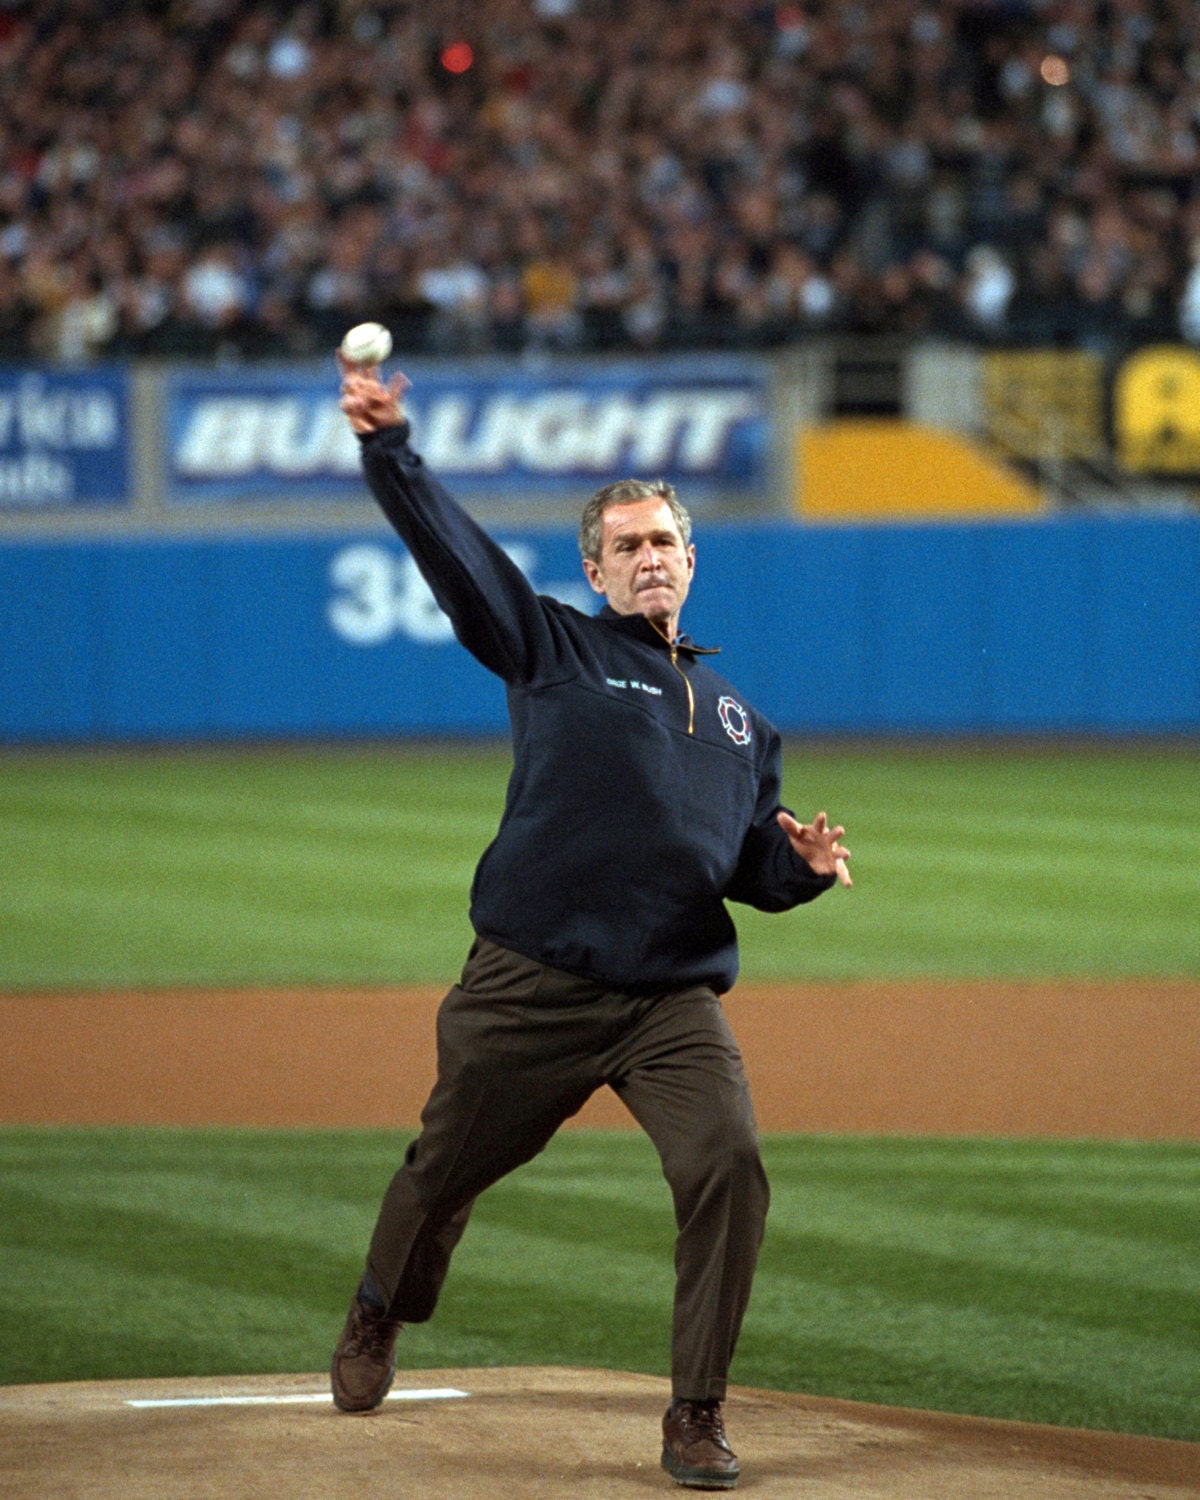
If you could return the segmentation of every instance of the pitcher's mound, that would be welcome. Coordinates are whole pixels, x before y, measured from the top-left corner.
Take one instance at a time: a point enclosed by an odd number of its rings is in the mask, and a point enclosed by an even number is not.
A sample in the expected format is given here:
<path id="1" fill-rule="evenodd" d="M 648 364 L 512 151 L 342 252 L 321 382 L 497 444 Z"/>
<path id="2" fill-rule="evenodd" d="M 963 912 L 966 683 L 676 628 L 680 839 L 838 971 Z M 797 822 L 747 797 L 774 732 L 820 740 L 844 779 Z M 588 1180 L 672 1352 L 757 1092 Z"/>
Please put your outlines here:
<path id="1" fill-rule="evenodd" d="M 333 1410 L 324 1375 L 241 1377 L 44 1385 L 0 1388 L 0 1486 L 8 1500 L 85 1497 L 89 1500 L 259 1500 L 510 1500 L 631 1500 L 682 1493 L 659 1468 L 659 1424 L 668 1396 L 666 1382 L 650 1376 L 576 1369 L 510 1368 L 399 1373 L 391 1397 L 377 1413 L 350 1417 Z M 726 1406 L 727 1426 L 744 1471 L 739 1490 L 767 1500 L 930 1500 L 1176 1500 L 1200 1493 L 1200 1445 L 900 1410 L 735 1387 Z"/>

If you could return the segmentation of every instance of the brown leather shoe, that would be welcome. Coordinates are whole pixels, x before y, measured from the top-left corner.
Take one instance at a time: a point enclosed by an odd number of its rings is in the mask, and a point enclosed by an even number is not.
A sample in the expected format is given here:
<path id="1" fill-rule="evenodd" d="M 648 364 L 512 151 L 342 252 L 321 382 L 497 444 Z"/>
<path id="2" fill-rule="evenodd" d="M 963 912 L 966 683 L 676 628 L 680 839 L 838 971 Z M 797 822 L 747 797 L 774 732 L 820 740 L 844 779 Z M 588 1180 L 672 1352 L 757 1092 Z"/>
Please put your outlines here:
<path id="1" fill-rule="evenodd" d="M 331 1376 L 333 1399 L 339 1409 L 346 1412 L 361 1412 L 373 1410 L 383 1401 L 390 1387 L 395 1371 L 394 1348 L 402 1323 L 377 1313 L 360 1302 L 356 1296 L 351 1305 L 347 1319 L 332 1359 Z"/>
<path id="2" fill-rule="evenodd" d="M 679 1485 L 703 1489 L 730 1489 L 736 1486 L 740 1473 L 739 1464 L 726 1439 L 723 1425 L 722 1406 L 719 1400 L 695 1401 L 674 1399 L 664 1416 L 662 1466 Z"/>

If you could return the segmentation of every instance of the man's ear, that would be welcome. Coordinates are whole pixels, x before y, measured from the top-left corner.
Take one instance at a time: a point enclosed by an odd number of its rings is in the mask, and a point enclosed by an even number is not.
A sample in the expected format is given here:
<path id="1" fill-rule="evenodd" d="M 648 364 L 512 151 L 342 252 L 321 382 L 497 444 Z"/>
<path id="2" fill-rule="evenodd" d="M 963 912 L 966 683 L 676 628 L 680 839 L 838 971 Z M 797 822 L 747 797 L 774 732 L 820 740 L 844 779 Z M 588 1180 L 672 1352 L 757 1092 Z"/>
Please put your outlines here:
<path id="1" fill-rule="evenodd" d="M 593 559 L 585 557 L 582 560 L 583 571 L 592 589 L 599 594 L 605 594 L 605 588 L 601 568 Z"/>

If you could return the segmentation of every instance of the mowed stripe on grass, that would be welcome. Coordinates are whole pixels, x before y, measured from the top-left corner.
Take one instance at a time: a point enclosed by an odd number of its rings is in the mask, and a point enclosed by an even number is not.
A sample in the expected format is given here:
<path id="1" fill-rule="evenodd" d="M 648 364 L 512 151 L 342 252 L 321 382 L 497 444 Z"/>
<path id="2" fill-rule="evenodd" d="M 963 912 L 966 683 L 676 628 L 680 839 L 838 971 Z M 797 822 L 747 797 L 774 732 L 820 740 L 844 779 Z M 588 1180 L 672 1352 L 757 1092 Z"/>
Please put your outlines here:
<path id="1" fill-rule="evenodd" d="M 334 747 L 5 755 L 0 778 L 0 832 L 8 866 L 0 892 L 0 988 L 279 984 L 446 983 L 457 974 L 470 939 L 465 907 L 471 874 L 500 817 L 509 762 L 505 748 Z M 880 747 L 791 749 L 786 760 L 785 798 L 804 818 L 823 807 L 848 826 L 856 887 L 779 917 L 736 907 L 746 978 L 1177 976 L 1200 973 L 1200 747 L 966 748 L 890 745 Z"/>
<path id="2" fill-rule="evenodd" d="M 733 1377 L 740 1383 L 891 1404 L 1200 1440 L 1200 1350 L 1191 1334 L 1200 1312 L 1200 1264 L 1193 1233 L 1200 1188 L 1200 1147 L 1188 1145 L 775 1137 L 764 1146 L 775 1193 L 762 1262 Z M 387 1133 L 112 1130 L 63 1131 L 0 1129 L 0 1379 L 6 1383 L 134 1376 L 323 1370 L 384 1188 L 408 1137 Z M 434 1320 L 403 1333 L 407 1369 L 492 1365 L 592 1365 L 666 1375 L 674 1221 L 656 1157 L 641 1135 L 559 1135 L 541 1156 L 481 1197 Z"/>

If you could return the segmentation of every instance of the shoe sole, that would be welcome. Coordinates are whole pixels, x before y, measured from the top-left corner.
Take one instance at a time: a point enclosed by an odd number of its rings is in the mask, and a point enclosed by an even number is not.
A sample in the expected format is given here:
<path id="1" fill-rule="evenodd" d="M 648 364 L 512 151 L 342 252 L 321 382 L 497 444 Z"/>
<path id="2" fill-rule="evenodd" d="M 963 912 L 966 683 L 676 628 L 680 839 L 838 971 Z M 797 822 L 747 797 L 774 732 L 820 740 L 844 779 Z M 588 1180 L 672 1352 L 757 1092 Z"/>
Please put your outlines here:
<path id="1" fill-rule="evenodd" d="M 661 1461 L 661 1466 L 677 1484 L 686 1487 L 711 1490 L 730 1490 L 736 1487 L 741 1471 L 726 1472 L 687 1467 L 677 1462 L 668 1447 L 664 1446 Z"/>

